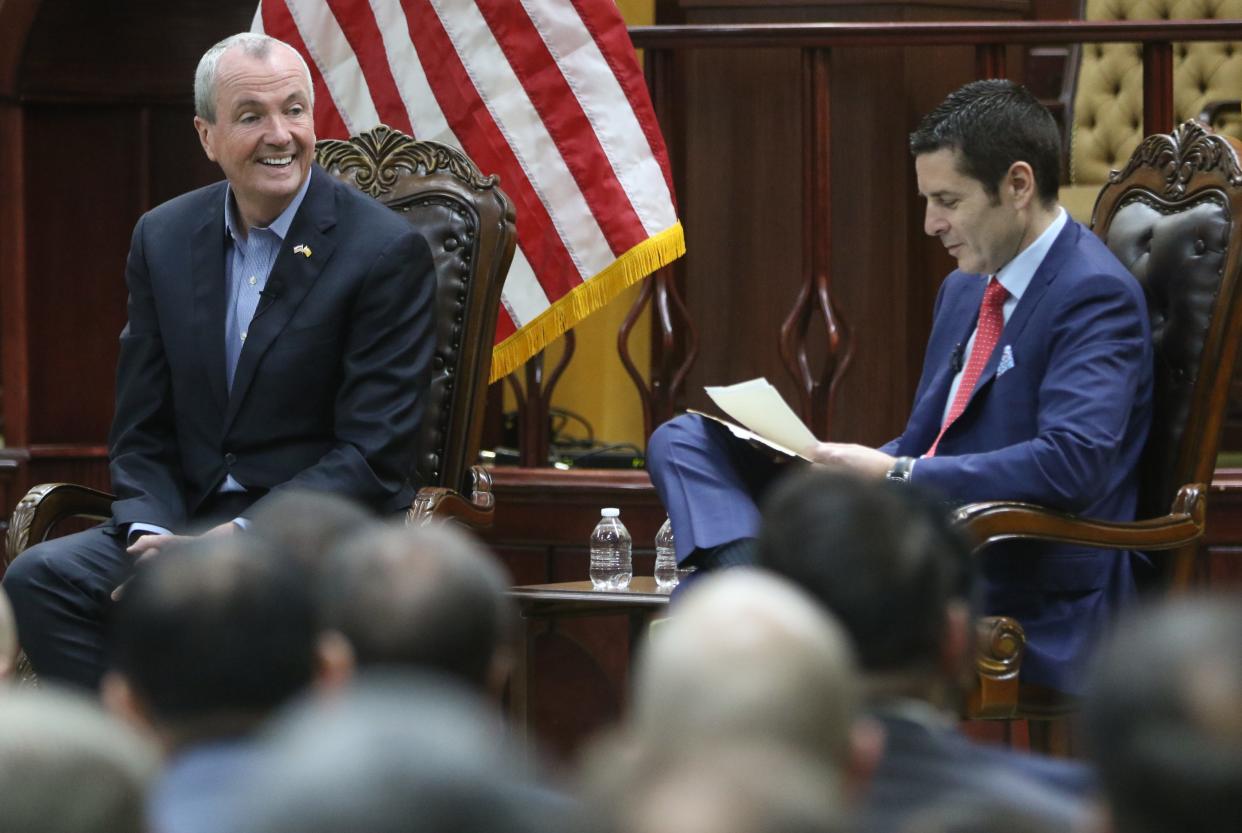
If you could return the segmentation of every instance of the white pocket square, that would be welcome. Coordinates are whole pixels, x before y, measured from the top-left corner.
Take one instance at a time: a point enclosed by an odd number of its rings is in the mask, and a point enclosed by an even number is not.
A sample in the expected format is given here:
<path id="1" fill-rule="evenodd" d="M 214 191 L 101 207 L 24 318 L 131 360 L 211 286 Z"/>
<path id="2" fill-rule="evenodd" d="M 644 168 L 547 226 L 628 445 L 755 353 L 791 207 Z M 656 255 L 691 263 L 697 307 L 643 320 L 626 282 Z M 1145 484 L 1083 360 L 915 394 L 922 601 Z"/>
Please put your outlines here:
<path id="1" fill-rule="evenodd" d="M 1002 375 L 1013 367 L 1015 363 L 1011 345 L 1005 345 L 996 370 L 996 376 L 998 377 Z"/>

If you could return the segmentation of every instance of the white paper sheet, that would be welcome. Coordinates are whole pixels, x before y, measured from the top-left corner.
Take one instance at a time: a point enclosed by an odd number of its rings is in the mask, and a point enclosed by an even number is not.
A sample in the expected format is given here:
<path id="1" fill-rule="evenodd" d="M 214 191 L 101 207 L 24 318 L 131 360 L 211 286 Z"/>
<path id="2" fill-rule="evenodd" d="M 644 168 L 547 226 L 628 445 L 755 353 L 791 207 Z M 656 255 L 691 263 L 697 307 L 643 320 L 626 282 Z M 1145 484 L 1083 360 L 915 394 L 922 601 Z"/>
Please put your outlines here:
<path id="1" fill-rule="evenodd" d="M 727 386 L 708 386 L 704 389 L 719 408 L 747 429 L 801 456 L 818 441 L 816 437 L 784 400 L 776 389 L 763 377 Z"/>

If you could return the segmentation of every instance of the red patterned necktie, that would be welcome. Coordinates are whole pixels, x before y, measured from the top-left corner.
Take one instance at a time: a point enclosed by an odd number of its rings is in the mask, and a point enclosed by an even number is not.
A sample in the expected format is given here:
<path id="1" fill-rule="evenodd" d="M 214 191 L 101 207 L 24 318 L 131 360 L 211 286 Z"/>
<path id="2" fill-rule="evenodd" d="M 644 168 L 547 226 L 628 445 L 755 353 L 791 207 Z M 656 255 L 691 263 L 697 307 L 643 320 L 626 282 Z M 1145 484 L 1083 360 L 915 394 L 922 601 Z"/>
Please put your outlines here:
<path id="1" fill-rule="evenodd" d="M 938 436 L 925 456 L 934 457 L 938 445 L 948 427 L 962 414 L 981 375 L 984 368 L 997 344 L 1004 325 L 1003 306 L 1009 293 L 994 277 L 989 279 L 980 306 L 974 343 L 951 406 L 945 418 Z"/>

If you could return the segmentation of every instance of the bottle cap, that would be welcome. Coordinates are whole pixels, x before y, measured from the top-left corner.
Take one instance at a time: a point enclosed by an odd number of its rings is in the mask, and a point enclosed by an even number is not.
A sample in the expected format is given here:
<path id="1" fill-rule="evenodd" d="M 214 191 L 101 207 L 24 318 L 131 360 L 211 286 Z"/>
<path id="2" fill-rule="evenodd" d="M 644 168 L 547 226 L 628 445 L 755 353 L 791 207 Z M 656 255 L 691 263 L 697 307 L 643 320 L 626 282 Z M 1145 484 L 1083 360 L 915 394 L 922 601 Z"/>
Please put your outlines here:
<path id="1" fill-rule="evenodd" d="M 611 507 L 601 509 L 601 516 L 608 518 L 617 517 L 621 514 L 619 508 Z"/>

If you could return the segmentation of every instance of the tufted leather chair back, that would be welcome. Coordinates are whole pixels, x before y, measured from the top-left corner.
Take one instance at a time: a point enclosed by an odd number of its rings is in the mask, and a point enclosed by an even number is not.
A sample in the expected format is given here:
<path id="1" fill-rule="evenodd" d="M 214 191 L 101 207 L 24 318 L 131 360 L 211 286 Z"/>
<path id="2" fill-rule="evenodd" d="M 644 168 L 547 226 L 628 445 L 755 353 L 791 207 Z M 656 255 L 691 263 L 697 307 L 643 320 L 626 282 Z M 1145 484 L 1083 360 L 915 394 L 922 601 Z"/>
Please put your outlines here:
<path id="1" fill-rule="evenodd" d="M 1070 184 L 1098 187 L 1107 181 L 1109 172 L 1122 166 L 1142 140 L 1142 68 L 1141 47 L 1137 44 L 1084 44 L 1081 48 L 1076 90 L 1073 101 L 1070 146 Z M 1242 44 L 1234 42 L 1197 42 L 1174 45 L 1174 104 L 1175 124 L 1196 117 L 1208 102 L 1237 99 L 1242 91 Z M 1234 19 L 1242 17 L 1242 0 L 1086 0 L 1084 18 L 1091 20 Z M 1233 122 L 1228 129 L 1237 131 L 1242 125 Z"/>
<path id="2" fill-rule="evenodd" d="M 436 305 L 436 348 L 432 363 L 432 383 L 421 432 L 417 462 L 417 482 L 424 486 L 443 486 L 468 495 L 471 491 L 470 470 L 478 455 L 484 407 L 502 285 L 514 253 L 516 237 L 514 208 L 492 176 L 484 176 L 469 158 L 456 149 L 435 142 L 419 141 L 382 125 L 347 141 L 323 140 L 316 144 L 316 160 L 333 176 L 377 198 L 403 215 L 426 236 L 434 257 L 437 276 Z"/>
<path id="3" fill-rule="evenodd" d="M 1168 512 L 1176 490 L 1186 483 L 1211 483 L 1229 386 L 1242 329 L 1238 279 L 1242 264 L 1242 142 L 1209 133 L 1196 121 L 1187 121 L 1169 135 L 1150 135 L 1138 148 L 1124 169 L 1113 172 L 1095 204 L 1092 228 L 1144 286 L 1151 316 L 1155 363 L 1153 423 L 1143 461 L 1139 518 L 1153 517 Z"/>

